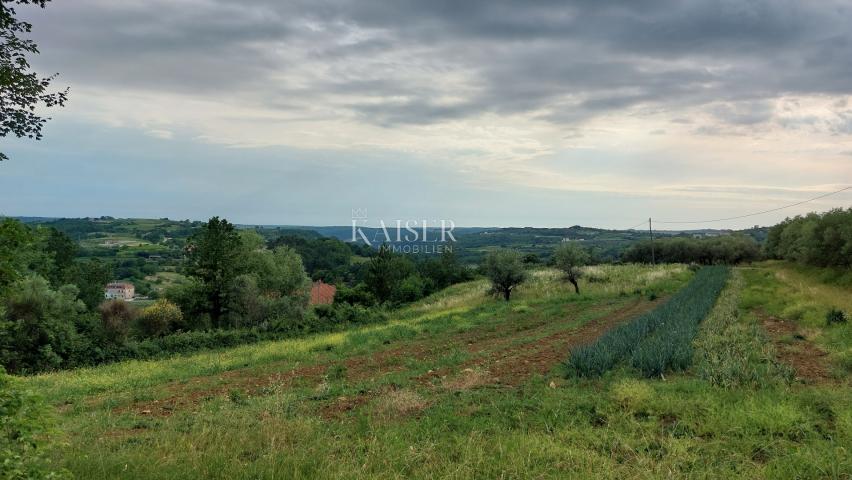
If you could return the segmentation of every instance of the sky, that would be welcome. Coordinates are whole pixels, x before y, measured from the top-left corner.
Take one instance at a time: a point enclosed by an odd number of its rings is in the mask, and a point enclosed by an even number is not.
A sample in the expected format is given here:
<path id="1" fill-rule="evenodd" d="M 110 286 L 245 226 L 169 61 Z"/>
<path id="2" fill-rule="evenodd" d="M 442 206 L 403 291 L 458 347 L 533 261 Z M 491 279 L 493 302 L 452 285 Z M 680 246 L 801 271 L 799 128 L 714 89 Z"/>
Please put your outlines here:
<path id="1" fill-rule="evenodd" d="M 0 139 L 0 149 L 11 158 L 0 164 L 0 214 L 64 217 L 96 216 L 204 219 L 217 214 L 242 224 L 349 225 L 353 210 L 366 211 L 369 223 L 402 219 L 449 220 L 460 226 L 589 226 L 627 229 L 651 217 L 661 221 L 693 221 L 730 217 L 793 203 L 852 185 L 852 1 L 581 0 L 577 1 L 431 0 L 252 0 L 58 0 L 44 8 L 20 7 L 19 14 L 31 22 L 41 54 L 30 62 L 43 75 L 58 73 L 54 87 L 71 87 L 67 107 L 43 112 L 51 117 L 41 141 Z M 737 228 L 773 224 L 789 215 L 852 206 L 852 189 L 805 205 L 741 220 L 667 226 L 671 228 Z"/>

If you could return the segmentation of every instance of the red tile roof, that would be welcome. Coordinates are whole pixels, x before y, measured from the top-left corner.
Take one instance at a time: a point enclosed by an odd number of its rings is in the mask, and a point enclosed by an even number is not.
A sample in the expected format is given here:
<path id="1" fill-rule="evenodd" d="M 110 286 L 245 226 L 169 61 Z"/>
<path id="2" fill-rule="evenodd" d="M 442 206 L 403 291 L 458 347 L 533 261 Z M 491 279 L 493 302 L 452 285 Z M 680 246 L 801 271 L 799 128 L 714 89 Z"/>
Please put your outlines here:
<path id="1" fill-rule="evenodd" d="M 310 295 L 310 305 L 329 304 L 333 304 L 336 288 L 334 285 L 327 284 L 321 281 L 317 281 L 312 284 Z"/>

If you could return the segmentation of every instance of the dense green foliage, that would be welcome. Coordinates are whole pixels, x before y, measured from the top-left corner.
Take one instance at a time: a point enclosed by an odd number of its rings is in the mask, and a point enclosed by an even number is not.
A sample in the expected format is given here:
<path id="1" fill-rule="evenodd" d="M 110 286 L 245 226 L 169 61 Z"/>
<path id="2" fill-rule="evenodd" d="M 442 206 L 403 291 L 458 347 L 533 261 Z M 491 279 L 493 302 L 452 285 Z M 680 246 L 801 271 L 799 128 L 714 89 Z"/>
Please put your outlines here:
<path id="1" fill-rule="evenodd" d="M 704 265 L 726 264 L 731 265 L 760 260 L 760 246 L 752 237 L 744 235 L 724 235 L 726 236 L 696 238 L 682 237 L 657 238 L 653 243 L 647 240 L 635 244 L 625 251 L 622 259 L 627 262 L 644 263 L 651 263 L 652 258 L 661 263 L 694 263 Z"/>
<path id="2" fill-rule="evenodd" d="M 241 255 L 243 246 L 240 236 L 232 224 L 213 216 L 201 230 L 190 237 L 185 248 L 187 259 L 187 273 L 198 280 L 200 288 L 205 297 L 204 313 L 209 315 L 213 327 L 221 327 L 224 323 L 227 312 L 230 289 L 243 267 Z"/>
<path id="3" fill-rule="evenodd" d="M 589 263 L 590 256 L 587 250 L 575 242 L 563 242 L 554 250 L 553 261 L 554 266 L 563 272 L 566 278 L 575 287 L 575 293 L 579 294 L 580 292 L 578 281 L 582 274 L 581 267 Z"/>
<path id="4" fill-rule="evenodd" d="M 491 251 L 486 255 L 480 268 L 480 270 L 491 282 L 493 293 L 501 295 L 507 301 L 509 302 L 512 291 L 518 286 L 525 281 L 527 277 L 526 266 L 523 261 L 523 257 L 518 251 L 503 249 Z"/>
<path id="5" fill-rule="evenodd" d="M 136 273 L 123 271 L 129 263 L 141 262 L 146 274 L 161 274 L 162 264 L 135 256 L 114 262 L 108 257 L 91 256 L 84 246 L 90 227 L 99 222 L 121 231 L 140 227 L 136 224 L 112 219 L 85 221 L 58 220 L 48 227 L 32 227 L 8 218 L 0 224 L 0 363 L 13 372 L 27 374 L 132 359 L 138 359 L 231 346 L 253 341 L 277 339 L 384 321 L 384 306 L 412 302 L 445 287 L 471 278 L 471 273 L 450 253 L 430 258 L 411 258 L 388 250 L 376 252 L 367 247 L 346 245 L 338 240 L 286 234 L 283 241 L 269 241 L 253 229 L 238 229 L 227 221 L 215 217 L 205 224 L 156 220 L 150 226 L 163 229 L 163 234 L 188 233 L 181 262 L 170 267 L 182 280 L 159 292 L 153 305 L 144 299 L 136 302 L 104 301 L 104 285 L 113 279 L 113 272 L 134 280 Z M 330 276 L 338 280 L 339 298 L 335 305 L 317 308 L 315 312 L 308 308 L 310 282 L 297 247 L 307 255 L 319 278 Z M 81 237 L 78 245 L 64 230 Z M 329 258 L 321 258 L 324 248 L 332 249 Z"/>
<path id="6" fill-rule="evenodd" d="M 690 365 L 693 357 L 692 341 L 697 332 L 699 324 L 711 310 L 728 277 L 727 267 L 702 267 L 688 285 L 678 292 L 666 303 L 626 324 L 609 331 L 592 344 L 573 349 L 567 362 L 570 373 L 579 376 L 599 376 L 625 360 L 647 377 L 658 376 L 668 370 L 682 370 Z"/>
<path id="7" fill-rule="evenodd" d="M 352 259 L 354 255 L 369 256 L 373 254 L 373 250 L 367 246 L 344 242 L 335 238 L 313 238 L 303 235 L 296 235 L 288 234 L 274 239 L 269 242 L 269 247 L 287 246 L 293 249 L 301 256 L 305 269 L 313 280 L 322 280 L 328 283 L 340 283 L 352 281 L 356 274 L 352 269 Z"/>
<path id="8" fill-rule="evenodd" d="M 21 138 L 41 139 L 43 126 L 48 119 L 39 115 L 45 107 L 63 106 L 67 98 L 68 90 L 50 93 L 48 89 L 55 76 L 41 77 L 31 70 L 29 58 L 38 53 L 38 48 L 34 41 L 26 37 L 31 31 L 33 25 L 18 18 L 15 5 L 34 5 L 43 8 L 49 0 L 4 0 L 0 5 L 0 138 L 11 134 Z M 0 161 L 7 159 L 6 155 L 0 152 Z"/>
<path id="9" fill-rule="evenodd" d="M 852 268 L 852 208 L 844 209 L 834 209 L 824 213 L 812 213 L 786 220 L 770 229 L 765 246 L 766 254 L 773 258 L 789 260 L 802 264 L 823 267 Z"/>
<path id="10" fill-rule="evenodd" d="M 47 408 L 41 398 L 25 390 L 19 381 L 6 374 L 2 366 L 0 366 L 0 478 L 7 480 L 29 480 L 70 478 L 66 472 L 57 472 L 52 470 L 46 460 L 44 450 L 49 416 Z"/>
<path id="11" fill-rule="evenodd" d="M 54 291 L 43 277 L 32 275 L 17 281 L 8 288 L 2 302 L 0 324 L 0 364 L 13 372 L 37 372 L 61 367 L 76 354 L 79 346 L 76 325 L 81 322 L 85 313 L 85 305 L 76 298 L 77 290 L 73 285 L 64 286 Z"/>

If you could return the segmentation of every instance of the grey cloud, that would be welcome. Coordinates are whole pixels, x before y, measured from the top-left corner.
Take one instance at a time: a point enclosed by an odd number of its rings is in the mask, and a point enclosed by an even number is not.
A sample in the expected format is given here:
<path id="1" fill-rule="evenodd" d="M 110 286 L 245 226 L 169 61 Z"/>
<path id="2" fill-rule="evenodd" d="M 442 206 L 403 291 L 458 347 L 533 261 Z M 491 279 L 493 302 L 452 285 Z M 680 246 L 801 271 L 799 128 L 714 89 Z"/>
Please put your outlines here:
<path id="1" fill-rule="evenodd" d="M 43 12 L 32 12 L 35 34 L 44 52 L 37 65 L 80 84 L 206 95 L 224 95 L 247 102 L 296 108 L 304 104 L 320 104 L 348 110 L 360 119 L 382 125 L 433 123 L 491 112 L 499 114 L 532 113 L 550 122 L 571 125 L 601 115 L 641 105 L 664 109 L 706 105 L 710 113 L 722 123 L 746 127 L 773 119 L 770 100 L 786 94 L 852 94 L 852 12 L 845 1 L 795 2 L 790 0 L 714 1 L 636 0 L 563 2 L 554 0 L 515 2 L 507 0 L 426 1 L 322 0 L 283 2 L 264 0 L 243 4 L 222 0 L 196 2 L 77 0 L 52 4 Z M 448 75 L 462 77 L 460 90 L 433 80 Z M 849 133 L 843 121 L 834 127 L 837 134 Z M 717 127 L 705 127 L 703 133 L 719 132 Z"/>

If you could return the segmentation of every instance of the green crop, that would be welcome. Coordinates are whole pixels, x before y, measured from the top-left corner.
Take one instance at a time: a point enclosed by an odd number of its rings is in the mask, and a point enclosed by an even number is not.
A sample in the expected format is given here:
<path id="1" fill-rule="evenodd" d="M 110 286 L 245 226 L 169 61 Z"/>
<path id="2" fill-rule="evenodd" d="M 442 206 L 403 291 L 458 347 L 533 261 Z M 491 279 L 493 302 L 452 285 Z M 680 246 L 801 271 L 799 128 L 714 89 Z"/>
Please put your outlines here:
<path id="1" fill-rule="evenodd" d="M 622 362 L 627 362 L 648 377 L 657 376 L 668 370 L 683 370 L 689 366 L 693 356 L 692 341 L 698 330 L 698 326 L 712 308 L 728 277 L 729 269 L 723 266 L 702 267 L 689 284 L 677 293 L 667 302 L 655 309 L 603 335 L 596 342 L 573 349 L 566 363 L 570 375 L 590 377 L 599 376 Z"/>

